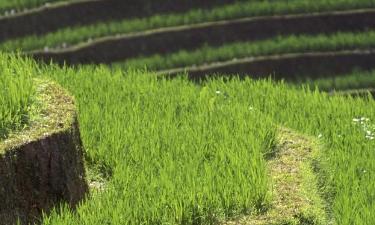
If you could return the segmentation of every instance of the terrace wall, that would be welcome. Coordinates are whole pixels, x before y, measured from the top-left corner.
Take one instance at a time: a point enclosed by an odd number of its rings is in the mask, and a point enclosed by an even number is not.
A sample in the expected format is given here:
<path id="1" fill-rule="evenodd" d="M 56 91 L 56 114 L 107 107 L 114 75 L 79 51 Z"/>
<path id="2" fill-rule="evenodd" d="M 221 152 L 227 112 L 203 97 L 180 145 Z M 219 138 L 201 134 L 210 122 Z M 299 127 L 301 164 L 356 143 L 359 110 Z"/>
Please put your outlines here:
<path id="1" fill-rule="evenodd" d="M 48 213 L 52 208 L 60 203 L 67 202 L 73 209 L 79 201 L 83 199 L 88 190 L 87 184 L 85 180 L 85 173 L 83 159 L 83 147 L 81 142 L 79 128 L 76 113 L 68 110 L 72 108 L 73 101 L 70 97 L 64 96 L 60 99 L 56 99 L 57 96 L 51 96 L 50 101 L 61 106 L 66 106 L 68 111 L 51 112 L 51 114 L 43 116 L 58 119 L 50 124 L 41 124 L 40 127 L 50 127 L 48 131 L 42 130 L 45 128 L 30 128 L 30 132 L 39 134 L 34 138 L 26 131 L 7 140 L 0 144 L 0 149 L 3 153 L 0 154 L 0 224 L 13 224 L 19 219 L 22 225 L 37 222 L 40 218 L 43 212 Z M 52 124 L 56 125 L 51 128 Z M 29 141 L 26 137 L 30 137 Z"/>

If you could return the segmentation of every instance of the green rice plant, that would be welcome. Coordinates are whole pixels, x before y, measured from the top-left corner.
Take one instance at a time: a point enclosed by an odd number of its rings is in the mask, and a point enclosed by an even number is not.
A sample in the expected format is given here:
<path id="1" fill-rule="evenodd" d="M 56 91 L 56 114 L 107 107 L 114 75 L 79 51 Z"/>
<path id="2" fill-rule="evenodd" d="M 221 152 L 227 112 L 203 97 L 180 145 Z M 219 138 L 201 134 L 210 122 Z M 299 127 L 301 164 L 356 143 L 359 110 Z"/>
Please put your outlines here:
<path id="1" fill-rule="evenodd" d="M 254 205 L 254 190 L 264 202 L 265 190 L 259 192 L 264 173 L 261 159 L 254 149 L 262 149 L 259 141 L 273 130 L 270 120 L 320 138 L 324 147 L 320 161 L 321 176 L 336 224 L 371 224 L 375 222 L 373 199 L 375 186 L 374 161 L 375 101 L 338 97 L 330 97 L 317 91 L 302 90 L 268 80 L 255 81 L 248 78 L 227 80 L 217 79 L 210 80 L 200 86 L 196 86 L 183 78 L 173 80 L 157 79 L 150 73 L 139 71 L 127 71 L 124 76 L 117 70 L 111 72 L 103 68 L 67 69 L 55 69 L 43 73 L 50 74 L 75 95 L 79 103 L 80 119 L 84 142 L 89 155 L 98 162 L 103 161 L 114 168 L 113 176 L 105 191 L 95 194 L 78 208 L 75 214 L 66 209 L 45 219 L 45 224 L 141 224 L 168 224 L 208 224 L 212 216 L 226 215 L 246 211 L 246 206 Z M 254 184 L 257 188 L 247 192 L 249 185 L 255 174 L 258 178 Z M 256 173 L 251 172 L 253 165 L 257 165 Z"/>
<path id="2" fill-rule="evenodd" d="M 217 220 L 261 210 L 269 204 L 269 184 L 263 155 L 268 154 L 274 143 L 276 127 L 269 118 L 256 111 L 249 110 L 248 105 L 234 99 L 219 90 L 208 87 L 201 88 L 188 81 L 186 77 L 173 80 L 159 79 L 155 76 L 139 71 L 128 71 L 125 77 L 120 70 L 113 73 L 104 67 L 96 68 L 86 67 L 78 70 L 67 68 L 44 68 L 43 74 L 48 74 L 69 90 L 78 99 L 80 127 L 88 158 L 97 163 L 108 165 L 113 170 L 113 175 L 104 192 L 94 196 L 80 207 L 74 215 L 66 211 L 62 214 L 46 218 L 45 224 L 212 224 Z"/>
<path id="3" fill-rule="evenodd" d="M 364 50 L 375 47 L 375 31 L 371 30 L 361 33 L 340 32 L 330 35 L 323 34 L 317 35 L 300 35 L 280 36 L 264 40 L 248 42 L 240 42 L 230 43 L 217 47 L 207 45 L 191 51 L 185 50 L 181 50 L 177 52 L 165 55 L 158 54 L 146 57 L 133 58 L 123 62 L 116 62 L 111 65 L 113 67 L 119 67 L 124 69 L 131 68 L 144 68 L 145 66 L 150 70 L 161 70 L 198 65 L 215 62 L 226 61 L 237 58 L 241 58 L 253 56 L 262 56 L 287 53 L 297 53 L 315 51 L 331 51 L 357 49 L 362 49 Z"/>
<path id="4" fill-rule="evenodd" d="M 252 81 L 247 79 L 243 82 L 235 81 L 225 85 L 218 85 L 215 80 L 211 81 L 215 84 L 214 88 L 226 91 L 229 95 L 237 93 L 237 97 L 247 99 L 256 108 L 269 115 L 280 124 L 296 129 L 319 138 L 325 147 L 321 157 L 321 176 L 328 202 L 331 203 L 332 216 L 336 224 L 371 224 L 375 222 L 374 210 L 375 206 L 372 201 L 374 198 L 375 174 L 371 173 L 375 168 L 373 161 L 375 155 L 373 150 L 375 146 L 374 138 L 375 126 L 375 119 L 374 100 L 370 99 L 357 99 L 341 97 L 330 97 L 326 94 L 321 94 L 318 90 L 312 91 L 307 88 L 302 91 L 282 83 L 277 84 L 267 81 Z"/>
<path id="5" fill-rule="evenodd" d="M 0 53 L 0 123 L 0 139 L 4 139 L 12 131 L 21 129 L 28 124 L 30 108 L 33 102 L 34 88 L 31 73 L 31 61 L 19 61 L 19 56 L 7 55 Z"/>
<path id="6" fill-rule="evenodd" d="M 192 24 L 211 21 L 223 20 L 247 17 L 280 14 L 303 13 L 324 11 L 353 9 L 364 8 L 371 8 L 375 6 L 374 0 L 318 0 L 314 1 L 310 0 L 275 0 L 255 1 L 248 0 L 244 1 L 236 1 L 235 3 L 208 9 L 194 9 L 184 13 L 175 13 L 156 15 L 145 18 L 129 19 L 74 27 L 65 28 L 42 36 L 30 36 L 7 41 L 0 44 L 0 49 L 10 51 L 20 49 L 26 51 L 38 49 L 64 47 L 77 44 L 82 42 L 91 41 L 96 38 L 112 35 L 143 31 L 158 28 Z"/>
<path id="7" fill-rule="evenodd" d="M 54 79 L 75 95 L 79 109 L 79 121 L 87 158 L 96 163 L 111 167 L 112 175 L 102 192 L 95 192 L 73 212 L 66 208 L 56 209 L 52 215 L 45 217 L 43 224 L 213 224 L 217 220 L 253 212 L 266 208 L 270 197 L 269 180 L 263 156 L 274 147 L 276 124 L 294 129 L 316 137 L 322 144 L 318 166 L 322 189 L 331 210 L 334 224 L 346 225 L 353 224 L 375 224 L 374 210 L 375 168 L 375 100 L 332 96 L 307 88 L 292 87 L 284 83 L 267 80 L 213 78 L 197 85 L 183 77 L 172 79 L 158 78 L 153 74 L 146 71 L 129 70 L 125 72 L 100 67 L 60 68 L 56 66 L 37 67 L 17 58 L 6 71 L 25 71 L 21 74 L 40 74 Z"/>
<path id="8" fill-rule="evenodd" d="M 10 15 L 23 10 L 32 8 L 40 6 L 44 4 L 49 3 L 61 1 L 75 1 L 73 0 L 11 0 L 13 1 L 5 0 L 0 0 L 0 13 L 4 14 L 5 15 Z"/>
<path id="9" fill-rule="evenodd" d="M 301 83 L 305 83 L 309 85 L 309 86 L 313 88 L 317 87 L 321 90 L 328 91 L 333 90 L 341 90 L 360 89 L 375 88 L 375 70 L 369 71 L 354 71 L 350 73 L 341 75 L 328 75 L 323 78 L 313 80 L 311 79 L 307 79 L 299 82 Z"/>
<path id="10" fill-rule="evenodd" d="M 158 80 L 151 74 L 141 71 L 129 71 L 124 74 L 117 70 L 111 72 L 103 68 L 96 69 L 89 67 L 78 70 L 70 69 L 46 69 L 45 74 L 49 74 L 76 95 L 79 105 L 79 111 L 84 143 L 91 158 L 98 162 L 105 162 L 113 167 L 113 176 L 106 189 L 100 193 L 96 193 L 78 208 L 76 213 L 71 213 L 68 209 L 57 211 L 45 219 L 45 224 L 156 224 L 206 224 L 212 222 L 212 216 L 228 216 L 246 211 L 246 206 L 254 205 L 254 190 L 264 203 L 266 190 L 259 192 L 264 173 L 262 159 L 248 155 L 257 154 L 252 150 L 246 153 L 240 149 L 269 149 L 271 139 L 263 138 L 273 131 L 272 121 L 319 138 L 324 147 L 320 159 L 320 176 L 335 224 L 371 224 L 375 222 L 373 198 L 375 185 L 374 162 L 375 102 L 371 100 L 333 97 L 306 88 L 302 90 L 268 80 L 255 81 L 248 78 L 224 80 L 216 78 L 197 86 L 183 78 L 171 80 L 162 79 Z M 242 185 L 252 183 L 252 165 L 257 165 L 256 188 L 250 192 Z M 266 143 L 263 148 L 253 135 Z M 236 153 L 246 160 L 235 157 Z M 221 179 L 220 173 L 228 179 Z"/>

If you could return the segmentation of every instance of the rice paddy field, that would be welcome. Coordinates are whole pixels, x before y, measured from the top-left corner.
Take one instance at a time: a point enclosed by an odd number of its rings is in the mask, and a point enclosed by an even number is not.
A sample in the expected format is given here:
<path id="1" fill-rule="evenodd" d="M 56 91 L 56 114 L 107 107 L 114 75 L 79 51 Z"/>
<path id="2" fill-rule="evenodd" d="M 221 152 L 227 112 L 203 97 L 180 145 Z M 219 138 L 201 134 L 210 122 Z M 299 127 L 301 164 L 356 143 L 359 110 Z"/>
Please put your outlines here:
<path id="1" fill-rule="evenodd" d="M 81 124 L 89 159 L 109 166 L 113 172 L 111 180 L 103 193 L 99 193 L 79 210 L 82 215 L 76 215 L 65 212 L 67 217 L 53 216 L 47 220 L 46 224 L 64 224 L 68 223 L 91 224 L 136 224 L 213 223 L 216 216 L 223 218 L 246 212 L 255 212 L 266 206 L 269 200 L 268 183 L 263 155 L 270 151 L 275 139 L 275 126 L 266 115 L 262 121 L 257 120 L 261 115 L 260 111 L 253 112 L 235 101 L 231 102 L 223 95 L 216 94 L 215 90 L 208 87 L 201 89 L 185 79 L 170 81 L 164 80 L 158 81 L 155 76 L 142 72 L 130 71 L 123 75 L 120 71 L 111 74 L 106 68 L 91 68 L 79 70 L 57 70 L 54 78 L 74 93 L 79 101 L 83 100 L 80 111 Z M 99 89 L 96 87 L 99 82 L 103 84 Z M 91 78 L 86 78 L 89 73 Z"/>
<path id="2" fill-rule="evenodd" d="M 297 14 L 312 12 L 320 12 L 336 10 L 371 8 L 375 6 L 375 2 L 371 0 L 321 0 L 313 1 L 307 0 L 303 1 L 297 0 L 240 0 L 233 3 L 208 9 L 192 9 L 184 13 L 175 13 L 155 15 L 145 18 L 128 19 L 120 21 L 111 21 L 83 26 L 71 27 L 63 29 L 40 36 L 29 36 L 22 38 L 13 39 L 0 44 L 0 49 L 5 50 L 14 50 L 21 49 L 25 51 L 48 48 L 50 49 L 59 48 L 63 48 L 83 42 L 92 41 L 96 38 L 108 36 L 149 30 L 164 27 L 168 27 L 193 24 L 212 21 L 225 20 L 248 17 L 274 15 Z"/>
<path id="3" fill-rule="evenodd" d="M 35 79 L 52 80 L 70 92 L 76 100 L 81 136 L 85 151 L 85 161 L 90 193 L 74 210 L 63 203 L 40 218 L 40 224 L 53 225 L 132 224 L 136 225 L 171 224 L 197 225 L 204 224 L 258 224 L 375 225 L 375 100 L 369 95 L 362 98 L 328 94 L 334 90 L 373 89 L 375 82 L 374 68 L 354 68 L 343 74 L 320 74 L 320 79 L 312 79 L 303 73 L 297 81 L 273 80 L 271 74 L 264 74 L 265 79 L 253 79 L 249 70 L 249 76 L 240 78 L 237 74 L 207 74 L 207 79 L 190 80 L 187 71 L 173 77 L 163 76 L 160 71 L 228 61 L 249 57 L 264 57 L 289 53 L 334 52 L 349 50 L 361 52 L 375 49 L 375 26 L 362 31 L 334 30 L 328 33 L 312 34 L 286 34 L 255 40 L 226 42 L 219 45 L 208 42 L 197 48 L 185 48 L 170 52 L 157 52 L 145 55 L 139 50 L 139 56 L 115 61 L 108 64 L 60 65 L 33 60 L 31 51 L 61 51 L 96 42 L 101 39 L 183 25 L 262 16 L 305 14 L 320 12 L 375 9 L 375 0 L 241 0 L 210 8 L 192 8 L 185 12 L 161 14 L 64 28 L 38 36 L 34 35 L 11 39 L 0 42 L 0 105 L 0 140 L 15 130 L 27 129 L 30 119 L 35 113 Z M 301 148 L 311 156 L 302 162 L 304 166 L 291 169 L 289 176 L 275 176 L 272 171 L 285 169 L 288 163 L 299 163 L 293 161 L 283 162 L 272 167 L 272 161 L 278 158 L 285 146 L 289 146 L 286 154 L 295 154 L 293 148 Z M 285 129 L 298 133 L 305 140 L 314 144 L 302 147 L 293 135 L 281 138 Z M 9 6 L 0 2 L 0 9 L 36 6 L 43 3 L 25 1 Z M 288 206 L 302 211 L 289 217 L 286 213 Z M 105 52 L 90 52 L 105 56 L 122 50 L 118 48 Z M 281 198 L 295 200 L 288 202 L 278 202 L 283 191 L 289 193 Z M 278 220 L 267 219 L 277 209 L 286 209 L 277 211 Z M 280 191 L 276 187 L 280 181 L 289 188 Z M 314 204 L 313 208 L 306 207 L 298 199 Z M 294 188 L 302 183 L 302 192 Z M 306 179 L 302 182 L 292 183 L 295 179 Z"/>
<path id="4" fill-rule="evenodd" d="M 31 108 L 34 100 L 35 88 L 32 79 L 32 73 L 30 73 L 28 66 L 31 62 L 20 61 L 14 56 L 6 56 L 1 53 L 0 72 L 1 76 L 0 77 L 0 139 L 4 139 L 11 132 L 22 128 L 27 125 L 30 117 Z"/>
<path id="5" fill-rule="evenodd" d="M 306 89 L 292 88 L 286 84 L 269 80 L 233 79 L 229 80 L 217 79 L 209 80 L 199 86 L 183 77 L 171 80 L 159 79 L 151 73 L 143 71 L 112 71 L 103 67 L 74 69 L 50 67 L 36 69 L 36 75 L 54 74 L 48 77 L 57 81 L 75 95 L 78 102 L 82 135 L 89 160 L 110 169 L 111 176 L 103 191 L 96 192 L 73 213 L 65 208 L 44 219 L 45 224 L 98 224 L 211 224 L 218 218 L 227 218 L 235 215 L 256 212 L 267 206 L 271 198 L 264 157 L 274 146 L 277 126 L 286 126 L 319 138 L 324 145 L 321 158 L 321 177 L 325 182 L 324 189 L 331 204 L 332 218 L 336 224 L 370 224 L 374 221 L 373 213 L 374 166 L 373 159 L 374 106 L 373 100 L 333 97 Z"/>

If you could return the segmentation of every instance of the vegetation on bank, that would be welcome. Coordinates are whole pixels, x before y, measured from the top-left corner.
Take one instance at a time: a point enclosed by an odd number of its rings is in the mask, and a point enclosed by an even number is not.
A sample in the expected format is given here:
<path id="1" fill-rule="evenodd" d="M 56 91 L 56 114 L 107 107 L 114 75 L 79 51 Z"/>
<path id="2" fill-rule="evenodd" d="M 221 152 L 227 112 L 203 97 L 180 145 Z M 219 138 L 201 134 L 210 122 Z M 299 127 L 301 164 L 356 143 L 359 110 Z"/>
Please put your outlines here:
<path id="1" fill-rule="evenodd" d="M 314 80 L 308 79 L 302 81 L 306 83 L 311 87 L 317 87 L 321 90 L 327 91 L 334 90 L 345 90 L 362 89 L 375 88 L 375 70 L 369 71 L 354 71 L 350 73 L 341 75 L 328 75 L 324 78 L 316 79 Z"/>
<path id="2" fill-rule="evenodd" d="M 30 60 L 19 60 L 15 55 L 7 55 L 0 53 L 0 126 L 0 139 L 6 138 L 9 132 L 24 128 L 27 125 L 30 118 L 30 113 L 34 98 L 35 90 L 32 78 L 33 74 L 31 73 L 32 69 L 30 69 L 34 63 Z"/>

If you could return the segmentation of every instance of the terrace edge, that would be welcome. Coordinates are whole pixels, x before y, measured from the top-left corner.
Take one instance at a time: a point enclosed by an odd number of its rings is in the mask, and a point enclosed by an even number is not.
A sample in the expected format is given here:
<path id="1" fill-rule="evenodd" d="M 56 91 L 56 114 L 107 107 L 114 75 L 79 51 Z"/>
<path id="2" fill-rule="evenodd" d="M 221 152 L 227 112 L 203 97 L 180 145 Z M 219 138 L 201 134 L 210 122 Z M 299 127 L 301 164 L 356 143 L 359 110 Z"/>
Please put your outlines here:
<path id="1" fill-rule="evenodd" d="M 42 213 L 47 213 L 54 207 L 61 203 L 66 202 L 72 209 L 83 199 L 88 191 L 88 187 L 85 178 L 85 173 L 83 157 L 83 146 L 80 137 L 79 127 L 73 99 L 60 87 L 49 81 L 36 80 L 38 87 L 38 98 L 43 102 L 41 120 L 26 130 L 12 135 L 7 139 L 0 143 L 0 200 L 0 222 L 7 224 L 12 224 L 18 221 L 22 224 L 37 223 L 41 219 Z"/>

